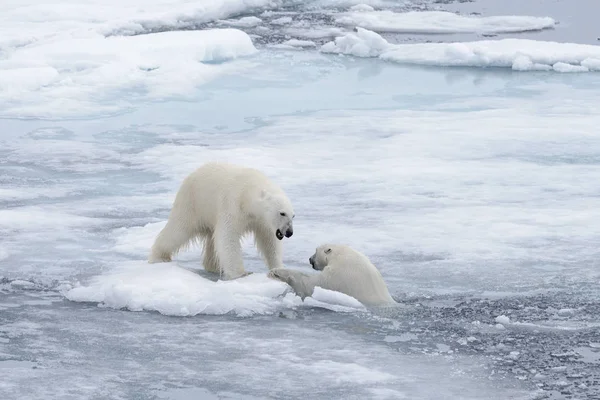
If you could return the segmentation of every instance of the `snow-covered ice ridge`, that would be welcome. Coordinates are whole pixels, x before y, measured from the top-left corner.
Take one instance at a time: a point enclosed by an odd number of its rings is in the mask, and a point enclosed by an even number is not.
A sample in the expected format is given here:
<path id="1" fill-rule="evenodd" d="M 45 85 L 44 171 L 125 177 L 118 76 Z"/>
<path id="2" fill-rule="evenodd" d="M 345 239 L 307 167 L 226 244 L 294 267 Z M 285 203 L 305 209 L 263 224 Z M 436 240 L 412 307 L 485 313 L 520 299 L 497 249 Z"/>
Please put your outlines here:
<path id="1" fill-rule="evenodd" d="M 506 67 L 521 71 L 538 71 L 577 72 L 600 71 L 600 46 L 550 42 L 522 39 L 485 40 L 471 42 L 443 43 L 391 44 L 377 33 L 363 28 L 356 28 L 356 32 L 339 37 L 321 47 L 321 52 L 351 55 L 361 57 L 377 57 L 383 60 L 407 64 L 434 66 L 487 67 Z"/>
<path id="2" fill-rule="evenodd" d="M 490 17 L 466 16 L 448 12 L 438 11 L 414 11 L 402 13 L 398 13 L 387 10 L 376 11 L 372 7 L 363 5 L 353 7 L 350 12 L 342 13 L 336 19 L 337 23 L 348 26 L 364 28 L 378 32 L 411 33 L 502 33 L 510 33 L 532 31 L 553 28 L 557 22 L 552 18 L 548 17 L 514 16 L 494 16 Z"/>

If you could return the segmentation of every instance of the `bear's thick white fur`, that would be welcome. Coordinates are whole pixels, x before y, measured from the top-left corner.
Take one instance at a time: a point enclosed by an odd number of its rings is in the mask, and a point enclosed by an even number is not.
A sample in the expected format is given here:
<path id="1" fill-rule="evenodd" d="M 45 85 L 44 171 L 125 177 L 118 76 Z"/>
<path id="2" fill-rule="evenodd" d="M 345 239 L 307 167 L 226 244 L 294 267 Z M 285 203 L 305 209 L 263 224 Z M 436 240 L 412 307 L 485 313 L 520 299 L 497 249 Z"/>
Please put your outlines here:
<path id="1" fill-rule="evenodd" d="M 346 245 L 332 244 L 325 244 L 318 247 L 309 260 L 313 269 L 322 271 L 317 274 L 307 274 L 297 271 L 284 268 L 272 269 L 267 276 L 280 280 L 290 285 L 296 294 L 303 299 L 312 295 L 316 286 L 326 289 L 340 292 L 350 296 L 367 306 L 379 306 L 397 304 L 391 296 L 379 270 L 374 266 L 366 256 Z"/>
<path id="2" fill-rule="evenodd" d="M 282 240 L 284 236 L 289 237 L 293 234 L 293 223 L 294 211 L 290 201 L 282 189 L 258 170 L 221 162 L 210 162 L 202 166 L 190 174 L 183 182 L 177 193 L 166 225 L 157 237 L 152 247 L 149 259 L 150 263 L 171 261 L 172 255 L 196 240 L 203 241 L 203 266 L 208 271 L 218 273 L 226 280 L 237 278 L 248 274 L 244 268 L 241 244 L 242 236 L 253 232 L 256 246 L 263 257 L 269 269 L 282 267 Z"/>

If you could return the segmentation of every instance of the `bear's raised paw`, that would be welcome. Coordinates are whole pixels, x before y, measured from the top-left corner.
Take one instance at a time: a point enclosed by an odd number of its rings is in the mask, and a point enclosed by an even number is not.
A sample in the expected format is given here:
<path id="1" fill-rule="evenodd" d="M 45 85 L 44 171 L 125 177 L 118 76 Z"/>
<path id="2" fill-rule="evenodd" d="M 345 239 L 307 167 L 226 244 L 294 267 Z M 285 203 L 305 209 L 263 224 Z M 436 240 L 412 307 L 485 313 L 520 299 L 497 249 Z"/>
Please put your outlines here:
<path id="1" fill-rule="evenodd" d="M 290 277 L 290 271 L 284 268 L 276 268 L 268 272 L 267 276 L 272 279 L 282 281 L 287 283 L 289 281 Z"/>

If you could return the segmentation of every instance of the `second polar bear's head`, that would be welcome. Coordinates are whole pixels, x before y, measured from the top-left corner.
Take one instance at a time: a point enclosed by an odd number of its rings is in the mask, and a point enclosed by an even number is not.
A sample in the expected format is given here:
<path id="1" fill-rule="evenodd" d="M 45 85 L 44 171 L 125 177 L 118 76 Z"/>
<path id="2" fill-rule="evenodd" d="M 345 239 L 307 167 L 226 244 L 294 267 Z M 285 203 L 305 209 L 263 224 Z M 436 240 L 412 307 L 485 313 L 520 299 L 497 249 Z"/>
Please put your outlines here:
<path id="1" fill-rule="evenodd" d="M 315 253 L 308 259 L 313 269 L 321 271 L 326 267 L 333 262 L 339 262 L 352 264 L 358 259 L 367 258 L 362 254 L 346 245 L 334 244 L 323 244 L 316 248 Z"/>
<path id="2" fill-rule="evenodd" d="M 293 219 L 295 215 L 293 207 L 287 196 L 283 193 L 271 193 L 265 190 L 261 190 L 261 203 L 260 210 L 258 211 L 264 224 L 271 228 L 278 240 L 282 240 L 284 236 L 288 238 L 293 235 Z"/>

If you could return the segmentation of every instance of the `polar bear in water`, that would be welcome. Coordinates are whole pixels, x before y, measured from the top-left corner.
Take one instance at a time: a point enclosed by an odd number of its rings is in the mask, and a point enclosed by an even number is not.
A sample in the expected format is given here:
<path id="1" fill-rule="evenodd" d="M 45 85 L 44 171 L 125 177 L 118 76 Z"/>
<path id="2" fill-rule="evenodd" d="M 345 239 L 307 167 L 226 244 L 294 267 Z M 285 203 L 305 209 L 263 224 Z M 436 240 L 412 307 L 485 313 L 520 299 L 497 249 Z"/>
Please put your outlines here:
<path id="1" fill-rule="evenodd" d="M 337 291 L 353 297 L 366 306 L 376 306 L 397 304 L 390 295 L 387 287 L 379 271 L 366 256 L 346 245 L 332 244 L 325 244 L 318 247 L 315 253 L 309 259 L 312 268 L 322 272 L 310 275 L 297 271 L 284 268 L 272 269 L 267 276 L 284 282 L 291 286 L 297 295 L 304 299 L 313 294 L 315 286 L 330 290 Z"/>
<path id="2" fill-rule="evenodd" d="M 282 189 L 258 170 L 220 162 L 210 162 L 197 169 L 186 178 L 178 191 L 166 225 L 158 235 L 152 247 L 149 262 L 169 262 L 174 254 L 194 240 L 201 239 L 204 243 L 204 251 L 203 265 L 208 272 L 221 273 L 222 278 L 226 280 L 238 278 L 248 274 L 244 268 L 240 239 L 247 233 L 253 233 L 256 246 L 264 258 L 269 269 L 282 267 L 282 239 L 293 236 L 293 226 L 294 210 L 290 201 Z"/>

